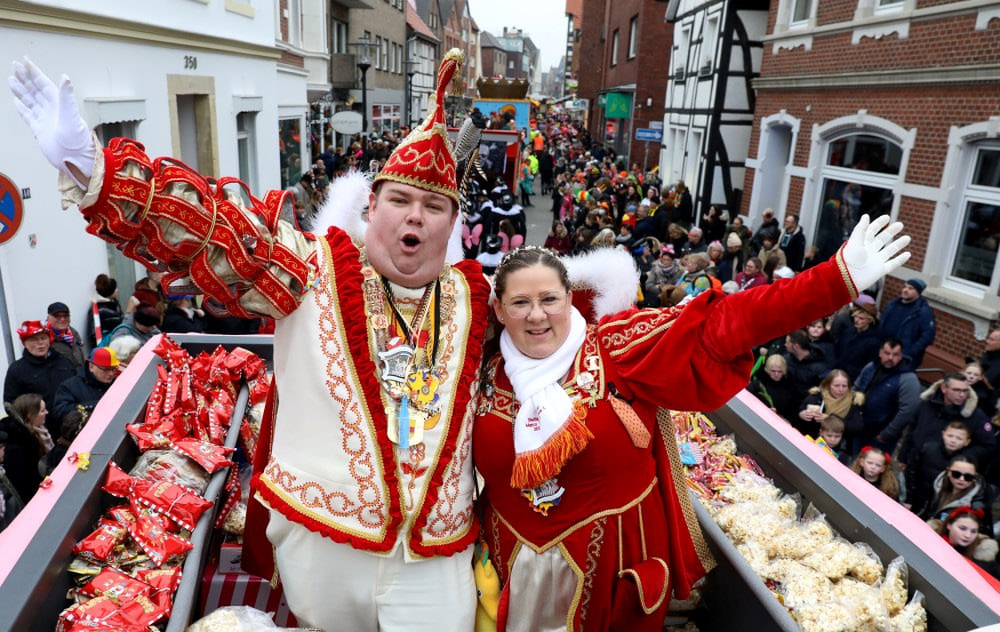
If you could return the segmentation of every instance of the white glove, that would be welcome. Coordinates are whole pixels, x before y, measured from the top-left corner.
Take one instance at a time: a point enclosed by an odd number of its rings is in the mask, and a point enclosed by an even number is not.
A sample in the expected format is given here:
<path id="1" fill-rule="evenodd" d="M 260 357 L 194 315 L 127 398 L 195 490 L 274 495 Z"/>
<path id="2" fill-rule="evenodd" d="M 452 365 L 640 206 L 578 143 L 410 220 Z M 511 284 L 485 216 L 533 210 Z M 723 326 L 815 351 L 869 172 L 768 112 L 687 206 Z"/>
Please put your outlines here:
<path id="1" fill-rule="evenodd" d="M 62 76 L 58 87 L 35 65 L 26 56 L 23 62 L 13 61 L 13 74 L 9 79 L 10 88 L 14 96 L 14 105 L 34 134 L 43 154 L 51 164 L 71 177 L 85 191 L 96 159 L 96 151 L 89 128 L 81 116 L 75 100 L 72 84 L 66 75 Z"/>
<path id="2" fill-rule="evenodd" d="M 911 257 L 909 252 L 901 252 L 910 242 L 910 236 L 895 237 L 903 230 L 903 224 L 899 222 L 891 223 L 888 215 L 883 215 L 870 222 L 869 216 L 864 214 L 854 229 L 843 250 L 843 258 L 851 278 L 858 292 L 868 288 L 881 278 L 903 265 Z"/>

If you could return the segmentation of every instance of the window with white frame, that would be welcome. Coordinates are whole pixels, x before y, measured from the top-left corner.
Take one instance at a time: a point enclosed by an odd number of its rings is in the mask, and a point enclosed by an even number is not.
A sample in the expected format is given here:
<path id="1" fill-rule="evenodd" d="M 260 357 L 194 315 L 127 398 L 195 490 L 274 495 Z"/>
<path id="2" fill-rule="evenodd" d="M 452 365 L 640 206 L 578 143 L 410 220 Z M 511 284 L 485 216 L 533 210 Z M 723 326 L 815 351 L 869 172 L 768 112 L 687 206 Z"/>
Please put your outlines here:
<path id="1" fill-rule="evenodd" d="M 971 167 L 965 179 L 960 208 L 963 217 L 949 271 L 951 277 L 982 286 L 992 286 L 997 275 L 998 245 L 1000 241 L 1000 143 L 982 143 L 974 147 L 971 159 Z"/>
<path id="2" fill-rule="evenodd" d="M 401 106 L 398 104 L 376 104 L 372 106 L 372 132 L 380 134 L 385 130 L 393 131 L 399 127 L 400 123 L 400 114 Z"/>
<path id="3" fill-rule="evenodd" d="M 812 16 L 812 6 L 813 0 L 791 0 L 791 13 L 789 17 L 789 26 L 800 26 L 805 25 Z"/>
<path id="4" fill-rule="evenodd" d="M 240 180 L 246 183 L 252 191 L 260 190 L 258 184 L 256 137 L 256 112 L 249 111 L 237 113 L 237 151 L 239 175 Z M 246 196 L 246 192 L 241 190 L 241 195 Z M 250 203 L 248 198 L 243 202 Z"/>
<path id="5" fill-rule="evenodd" d="M 891 213 L 894 201 L 894 189 L 899 179 L 903 153 L 902 147 L 894 141 L 870 133 L 856 133 L 846 135 L 829 141 L 822 171 L 822 181 L 817 213 L 818 225 L 815 240 L 821 258 L 833 256 L 848 237 L 862 215 L 867 214 L 872 218 Z"/>
<path id="6" fill-rule="evenodd" d="M 638 35 L 638 15 L 631 17 L 629 28 L 629 37 L 627 58 L 632 59 L 636 56 L 638 43 L 637 41 Z"/>
<path id="7" fill-rule="evenodd" d="M 612 38 L 610 58 L 610 66 L 613 67 L 617 64 L 619 31 L 617 29 L 613 31 Z"/>
<path id="8" fill-rule="evenodd" d="M 293 46 L 298 46 L 301 44 L 302 22 L 302 17 L 301 0 L 288 0 L 286 9 L 287 13 L 286 17 L 287 27 L 287 42 Z"/>
<path id="9" fill-rule="evenodd" d="M 392 69 L 389 66 L 389 41 L 386 39 L 382 39 L 381 44 L 380 55 L 381 69 L 388 71 Z"/>
<path id="10" fill-rule="evenodd" d="M 348 36 L 347 31 L 348 27 L 347 23 L 333 18 L 331 25 L 331 53 L 348 53 Z"/>
<path id="11" fill-rule="evenodd" d="M 375 41 L 375 49 L 373 57 L 374 66 L 376 70 L 382 69 L 382 53 L 381 55 L 383 41 L 381 36 L 376 36 Z"/>

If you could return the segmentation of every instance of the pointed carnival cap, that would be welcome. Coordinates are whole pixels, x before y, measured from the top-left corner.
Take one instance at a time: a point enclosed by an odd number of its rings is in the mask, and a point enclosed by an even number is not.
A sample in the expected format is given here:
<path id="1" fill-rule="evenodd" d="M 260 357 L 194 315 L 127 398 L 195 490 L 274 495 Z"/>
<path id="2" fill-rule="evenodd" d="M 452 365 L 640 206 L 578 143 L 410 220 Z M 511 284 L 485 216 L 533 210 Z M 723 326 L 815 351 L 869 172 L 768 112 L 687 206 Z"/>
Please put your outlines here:
<path id="1" fill-rule="evenodd" d="M 450 82 L 463 63 L 463 53 L 454 47 L 445 55 L 438 72 L 435 98 L 431 101 L 428 113 L 423 123 L 412 131 L 391 154 L 384 167 L 374 178 L 373 185 L 377 185 L 380 181 L 389 180 L 447 196 L 458 205 L 459 199 L 456 175 L 456 162 L 451 141 L 449 140 L 444 117 L 444 98 Z"/>

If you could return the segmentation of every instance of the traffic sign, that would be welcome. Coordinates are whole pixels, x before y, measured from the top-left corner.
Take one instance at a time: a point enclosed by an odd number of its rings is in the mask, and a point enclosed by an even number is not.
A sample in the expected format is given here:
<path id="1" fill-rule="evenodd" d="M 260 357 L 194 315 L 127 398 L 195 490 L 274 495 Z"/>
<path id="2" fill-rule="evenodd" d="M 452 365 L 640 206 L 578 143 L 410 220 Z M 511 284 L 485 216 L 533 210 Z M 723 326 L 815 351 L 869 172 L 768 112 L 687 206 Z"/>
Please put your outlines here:
<path id="1" fill-rule="evenodd" d="M 12 181 L 0 173 L 0 244 L 5 243 L 14 237 L 20 227 L 23 217 L 23 207 L 21 195 L 19 190 Z"/>
<path id="2" fill-rule="evenodd" d="M 658 142 L 662 142 L 662 130 L 647 128 L 637 128 L 635 131 L 635 138 L 637 141 Z"/>

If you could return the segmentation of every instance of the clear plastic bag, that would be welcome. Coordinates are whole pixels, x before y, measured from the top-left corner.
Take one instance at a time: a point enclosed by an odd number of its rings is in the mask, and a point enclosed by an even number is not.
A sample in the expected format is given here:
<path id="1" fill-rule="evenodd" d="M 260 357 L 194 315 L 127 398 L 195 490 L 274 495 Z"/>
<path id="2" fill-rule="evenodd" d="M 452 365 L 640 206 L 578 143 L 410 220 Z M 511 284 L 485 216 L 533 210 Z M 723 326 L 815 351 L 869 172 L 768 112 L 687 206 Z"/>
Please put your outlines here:
<path id="1" fill-rule="evenodd" d="M 266 632 L 276 630 L 297 630 L 305 632 L 308 628 L 278 628 L 269 614 L 249 606 L 226 606 L 218 609 L 191 624 L 185 632 Z"/>

